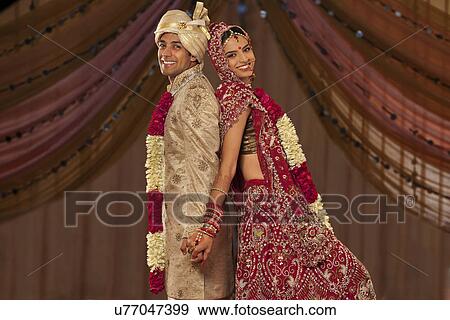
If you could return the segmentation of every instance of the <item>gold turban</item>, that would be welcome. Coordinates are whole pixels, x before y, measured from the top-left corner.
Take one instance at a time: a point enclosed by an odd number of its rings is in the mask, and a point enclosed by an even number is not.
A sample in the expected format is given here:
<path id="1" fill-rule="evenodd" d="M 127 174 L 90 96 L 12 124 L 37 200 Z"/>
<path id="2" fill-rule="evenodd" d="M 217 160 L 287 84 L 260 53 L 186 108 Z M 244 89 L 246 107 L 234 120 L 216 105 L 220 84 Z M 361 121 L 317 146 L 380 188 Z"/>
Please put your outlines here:
<path id="1" fill-rule="evenodd" d="M 208 26 L 210 22 L 208 15 L 208 11 L 204 6 L 202 2 L 197 2 L 192 19 L 184 12 L 180 10 L 171 10 L 164 14 L 157 27 L 155 33 L 155 42 L 157 43 L 162 35 L 165 33 L 174 33 L 178 35 L 183 46 L 187 50 L 201 63 L 203 60 L 207 46 L 207 43 L 210 38 L 208 31 Z"/>

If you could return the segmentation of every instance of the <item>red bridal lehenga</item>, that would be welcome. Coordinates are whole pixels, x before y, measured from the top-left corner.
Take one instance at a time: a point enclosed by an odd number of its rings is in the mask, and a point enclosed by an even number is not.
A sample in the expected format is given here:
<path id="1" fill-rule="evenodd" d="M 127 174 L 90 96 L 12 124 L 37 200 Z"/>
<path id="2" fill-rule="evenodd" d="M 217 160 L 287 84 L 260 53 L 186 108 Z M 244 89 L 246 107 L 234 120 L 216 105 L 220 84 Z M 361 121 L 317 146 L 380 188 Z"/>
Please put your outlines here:
<path id="1" fill-rule="evenodd" d="M 234 179 L 232 185 L 235 203 L 240 203 L 239 242 L 237 268 L 235 278 L 236 299 L 376 299 L 370 275 L 364 266 L 334 235 L 321 206 L 320 198 L 314 186 L 299 144 L 294 144 L 298 139 L 295 133 L 295 129 L 285 113 L 262 89 L 252 89 L 250 85 L 245 84 L 229 69 L 223 52 L 221 40 L 222 34 L 231 27 L 222 22 L 210 26 L 211 39 L 208 50 L 213 64 L 221 80 L 221 84 L 216 92 L 221 108 L 220 125 L 222 142 L 226 132 L 237 120 L 242 111 L 250 105 L 258 158 L 265 179 L 243 181 L 238 174 Z"/>

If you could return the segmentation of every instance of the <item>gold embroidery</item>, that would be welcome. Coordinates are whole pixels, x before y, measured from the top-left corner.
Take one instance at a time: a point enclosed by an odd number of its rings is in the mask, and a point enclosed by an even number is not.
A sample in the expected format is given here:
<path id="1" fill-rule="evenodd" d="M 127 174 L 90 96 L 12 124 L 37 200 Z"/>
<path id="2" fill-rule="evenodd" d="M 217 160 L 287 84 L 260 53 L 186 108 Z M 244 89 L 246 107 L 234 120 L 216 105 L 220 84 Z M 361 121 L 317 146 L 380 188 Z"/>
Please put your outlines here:
<path id="1" fill-rule="evenodd" d="M 196 129 L 199 129 L 200 128 L 202 123 L 200 119 L 199 118 L 195 118 L 192 122 L 192 127 Z"/>
<path id="2" fill-rule="evenodd" d="M 192 99 L 192 100 L 195 106 L 196 105 L 200 105 L 200 104 L 202 101 L 202 96 L 200 94 L 196 94 Z"/>
<path id="3" fill-rule="evenodd" d="M 180 184 L 181 180 L 181 176 L 178 174 L 174 174 L 171 179 L 171 182 L 174 184 Z"/>
<path id="4" fill-rule="evenodd" d="M 257 152 L 255 134 L 252 117 L 251 113 L 247 121 L 242 139 L 240 150 L 240 154 L 254 154 Z"/>
<path id="5" fill-rule="evenodd" d="M 254 228 L 253 231 L 253 235 L 255 240 L 259 240 L 263 237 L 264 233 L 264 230 L 261 228 Z"/>
<path id="6" fill-rule="evenodd" d="M 201 160 L 198 160 L 197 166 L 199 169 L 200 170 L 204 172 L 207 171 L 209 166 L 208 165 L 205 161 L 200 159 Z"/>
<path id="7" fill-rule="evenodd" d="M 192 80 L 195 75 L 202 75 L 203 63 L 200 63 L 176 76 L 173 82 L 167 87 L 167 91 L 169 91 L 174 95 L 185 85 L 191 80 Z"/>
<path id="8" fill-rule="evenodd" d="M 203 86 L 198 81 L 194 80 L 192 85 L 190 86 L 185 98 L 184 102 L 186 106 L 186 110 L 188 111 L 188 115 L 193 116 L 198 120 L 200 116 L 200 112 L 205 108 L 208 108 L 210 104 L 210 100 L 208 94 L 207 95 L 208 90 Z"/>

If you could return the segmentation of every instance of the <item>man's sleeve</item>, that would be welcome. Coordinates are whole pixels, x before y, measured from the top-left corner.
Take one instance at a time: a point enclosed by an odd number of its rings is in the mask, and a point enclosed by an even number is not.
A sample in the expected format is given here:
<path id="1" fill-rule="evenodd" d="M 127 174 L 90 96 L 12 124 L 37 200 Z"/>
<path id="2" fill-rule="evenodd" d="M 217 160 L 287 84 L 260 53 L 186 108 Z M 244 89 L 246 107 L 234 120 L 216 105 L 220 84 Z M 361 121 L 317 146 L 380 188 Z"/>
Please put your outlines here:
<path id="1" fill-rule="evenodd" d="M 199 81 L 187 88 L 184 101 L 184 108 L 185 112 L 181 116 L 181 121 L 184 138 L 184 142 L 187 186 L 186 187 L 188 203 L 183 206 L 183 211 L 185 218 L 185 230 L 183 236 L 187 236 L 196 228 L 202 226 L 202 218 L 205 211 L 205 205 L 208 201 L 211 188 L 217 173 L 219 163 L 218 152 L 220 144 L 219 131 L 219 106 L 212 90 L 208 84 Z"/>

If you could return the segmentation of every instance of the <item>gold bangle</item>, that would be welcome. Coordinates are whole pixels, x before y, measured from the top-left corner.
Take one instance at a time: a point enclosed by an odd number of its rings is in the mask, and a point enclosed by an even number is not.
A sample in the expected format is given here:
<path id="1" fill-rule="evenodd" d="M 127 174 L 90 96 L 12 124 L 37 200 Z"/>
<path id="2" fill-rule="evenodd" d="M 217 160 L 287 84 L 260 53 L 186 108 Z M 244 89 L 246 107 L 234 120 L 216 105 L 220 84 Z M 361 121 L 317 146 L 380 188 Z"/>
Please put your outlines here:
<path id="1" fill-rule="evenodd" d="M 222 193 L 226 196 L 227 196 L 227 193 L 224 191 L 218 188 L 213 187 L 213 188 L 210 189 L 213 190 L 218 191 Z"/>

